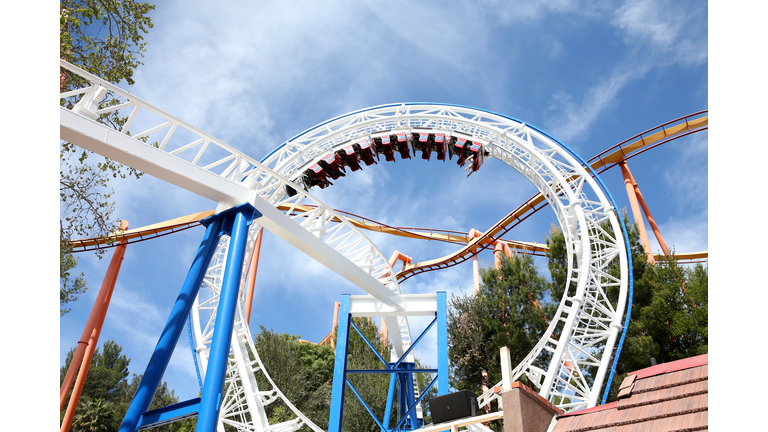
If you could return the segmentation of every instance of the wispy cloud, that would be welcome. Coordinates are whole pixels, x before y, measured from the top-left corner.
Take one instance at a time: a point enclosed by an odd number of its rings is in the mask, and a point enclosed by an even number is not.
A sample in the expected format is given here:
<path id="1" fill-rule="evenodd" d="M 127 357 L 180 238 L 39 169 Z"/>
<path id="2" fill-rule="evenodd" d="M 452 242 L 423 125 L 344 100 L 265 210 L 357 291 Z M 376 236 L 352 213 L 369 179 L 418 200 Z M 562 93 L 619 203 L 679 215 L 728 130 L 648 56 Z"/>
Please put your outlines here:
<path id="1" fill-rule="evenodd" d="M 588 136 L 588 131 L 592 129 L 602 114 L 608 109 L 618 103 L 618 96 L 628 83 L 643 76 L 648 70 L 647 65 L 638 67 L 620 67 L 614 70 L 609 77 L 602 79 L 583 96 L 580 102 L 574 102 L 572 95 L 563 91 L 554 94 L 547 108 L 556 113 L 548 123 L 548 129 L 563 142 L 570 143 Z"/>
<path id="2" fill-rule="evenodd" d="M 569 14 L 590 15 L 594 12 L 594 6 L 591 1 L 568 0 L 526 0 L 511 2 L 507 2 L 496 0 L 485 0 L 484 3 L 490 6 L 493 11 L 503 23 L 539 21 L 552 14 L 561 14 L 565 13 Z"/>
<path id="3" fill-rule="evenodd" d="M 584 140 L 589 137 L 589 132 L 604 113 L 622 102 L 621 95 L 629 84 L 645 77 L 649 72 L 672 65 L 697 66 L 707 61 L 707 28 L 701 25 L 701 15 L 706 13 L 706 7 L 688 8 L 684 11 L 676 3 L 657 0 L 628 1 L 614 11 L 611 23 L 620 38 L 629 49 L 617 60 L 613 70 L 603 76 L 582 95 L 574 95 L 565 91 L 556 92 L 551 97 L 547 108 L 551 111 L 548 126 L 556 136 L 567 142 Z"/>

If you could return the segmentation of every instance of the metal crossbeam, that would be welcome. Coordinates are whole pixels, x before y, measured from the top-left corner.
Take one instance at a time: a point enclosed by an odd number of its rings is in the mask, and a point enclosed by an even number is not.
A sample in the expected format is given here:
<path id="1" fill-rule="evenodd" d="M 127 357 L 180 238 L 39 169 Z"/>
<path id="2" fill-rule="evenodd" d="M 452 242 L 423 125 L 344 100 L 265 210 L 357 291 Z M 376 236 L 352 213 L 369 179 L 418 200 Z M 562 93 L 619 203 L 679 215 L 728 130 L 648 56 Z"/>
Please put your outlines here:
<path id="1" fill-rule="evenodd" d="M 419 404 L 433 385 L 438 384 L 438 395 L 448 394 L 447 315 L 446 292 L 437 292 L 436 294 L 418 295 L 404 295 L 405 305 L 403 315 L 408 316 L 432 316 L 436 317 L 423 331 L 413 344 L 402 354 L 392 353 L 392 362 L 385 362 L 352 321 L 352 317 L 370 317 L 379 316 L 383 313 L 394 313 L 370 296 L 358 296 L 342 295 L 339 311 L 339 319 L 329 424 L 329 431 L 337 432 L 341 430 L 345 395 L 345 388 L 348 386 L 383 431 L 400 430 L 410 417 L 411 421 L 405 430 L 413 430 L 421 422 Z M 377 418 L 347 378 L 348 373 L 382 373 L 390 375 L 389 391 L 383 421 Z M 356 330 L 382 363 L 385 369 L 347 369 L 347 360 L 350 329 Z M 437 349 L 438 365 L 437 369 L 416 369 L 411 351 L 435 324 L 437 324 Z M 418 396 L 413 373 L 437 373 L 422 394 Z M 400 385 L 399 399 L 397 403 L 398 413 L 398 422 L 391 428 L 389 422 L 395 403 L 395 385 L 398 381 Z"/>
<path id="2" fill-rule="evenodd" d="M 250 203 L 264 216 L 258 222 L 268 230 L 394 309 L 402 308 L 403 301 L 398 293 L 393 291 L 310 232 L 265 200 L 255 197 L 249 188 L 178 158 L 170 154 L 61 107 L 61 118 L 60 135 L 62 139 L 144 172 L 165 181 L 215 201 L 226 208 L 246 202 Z"/>

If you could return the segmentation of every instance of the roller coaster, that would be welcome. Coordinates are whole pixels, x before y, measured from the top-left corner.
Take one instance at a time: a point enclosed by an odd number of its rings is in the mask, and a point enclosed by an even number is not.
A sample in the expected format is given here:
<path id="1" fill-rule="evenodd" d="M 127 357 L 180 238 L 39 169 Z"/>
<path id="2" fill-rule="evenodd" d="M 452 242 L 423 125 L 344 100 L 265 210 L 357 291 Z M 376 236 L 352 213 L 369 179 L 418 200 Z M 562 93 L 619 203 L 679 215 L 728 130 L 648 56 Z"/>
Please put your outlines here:
<path id="1" fill-rule="evenodd" d="M 202 225 L 209 231 L 225 232 L 202 242 L 198 254 L 204 267 L 198 280 L 187 279 L 195 296 L 178 314 L 186 320 L 203 399 L 197 405 L 199 430 L 223 430 L 224 424 L 246 431 L 293 431 L 305 426 L 315 431 L 321 430 L 289 401 L 273 382 L 258 355 L 248 326 L 249 296 L 253 281 L 244 262 L 254 262 L 262 229 L 266 229 L 365 291 L 367 296 L 353 296 L 350 316 L 380 316 L 387 327 L 393 362 L 406 359 L 417 340 L 411 333 L 409 317 L 435 313 L 434 296 L 407 295 L 400 287 L 404 281 L 419 274 L 444 269 L 477 257 L 478 253 L 501 242 L 524 253 L 545 254 L 547 245 L 504 239 L 504 234 L 544 207 L 551 208 L 565 237 L 569 260 L 565 292 L 547 330 L 531 353 L 507 372 L 513 381 L 525 376 L 539 394 L 566 412 L 598 405 L 601 390 L 610 386 L 631 310 L 632 280 L 627 232 L 614 201 L 598 174 L 619 165 L 625 172 L 627 160 L 670 141 L 707 129 L 707 110 L 679 118 L 632 137 L 586 160 L 539 128 L 508 116 L 465 106 L 427 103 L 403 103 L 377 106 L 342 115 L 309 128 L 258 160 L 114 85 L 62 60 L 59 66 L 77 78 L 76 88 L 64 89 L 60 96 L 60 138 L 214 201 L 218 208 L 150 226 L 116 233 L 108 242 L 123 245 Z M 334 180 L 353 175 L 364 166 L 420 156 L 424 160 L 456 160 L 470 176 L 493 158 L 521 173 L 539 192 L 482 233 L 391 226 L 330 207 L 309 193 L 310 189 L 332 187 Z M 365 234 L 366 230 L 404 237 L 440 241 L 460 245 L 452 254 L 415 263 L 397 252 L 389 260 Z M 168 359 L 158 359 L 156 383 L 142 383 L 120 430 L 144 429 L 161 423 L 148 423 L 148 407 Z M 292 420 L 270 425 L 264 407 L 280 399 L 295 415 Z M 71 243 L 76 251 L 107 247 L 104 239 L 83 239 Z M 119 128 L 98 122 L 100 116 L 125 112 L 126 120 Z M 500 397 L 493 387 L 477 398 L 481 408 Z M 706 252 L 676 254 L 683 261 L 706 260 Z M 437 382 L 439 394 L 448 393 L 446 372 L 441 369 L 444 381 Z M 211 416 L 203 414 L 206 398 L 215 398 Z M 168 337 L 177 340 L 181 332 L 177 322 Z M 262 374 L 270 388 L 259 388 L 256 376 Z M 607 269 L 617 261 L 621 270 L 617 277 Z M 489 430 L 481 424 L 466 426 L 473 431 Z M 611 300 L 606 291 L 618 290 L 618 300 Z M 209 388 L 227 389 L 218 398 Z M 393 268 L 399 257 L 404 263 L 398 272 Z M 648 245 L 649 260 L 664 259 L 663 255 L 652 256 Z M 423 389 L 414 389 L 411 404 Z M 144 380 L 155 361 L 154 353 Z M 234 285 L 237 295 L 227 294 Z"/>

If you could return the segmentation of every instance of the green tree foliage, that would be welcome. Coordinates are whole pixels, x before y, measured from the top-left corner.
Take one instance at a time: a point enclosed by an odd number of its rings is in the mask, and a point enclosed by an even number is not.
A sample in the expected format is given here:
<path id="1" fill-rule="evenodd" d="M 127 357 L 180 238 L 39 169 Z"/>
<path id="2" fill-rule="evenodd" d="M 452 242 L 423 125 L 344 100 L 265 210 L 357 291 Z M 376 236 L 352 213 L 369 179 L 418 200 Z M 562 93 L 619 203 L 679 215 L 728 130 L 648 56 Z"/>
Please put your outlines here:
<path id="1" fill-rule="evenodd" d="M 389 374 L 347 374 L 347 378 L 379 420 L 383 419 L 385 411 L 387 395 L 389 384 Z M 360 401 L 354 394 L 348 386 L 345 391 L 344 412 L 342 430 L 346 432 L 366 431 L 378 432 L 380 429 Z M 347 369 L 384 369 L 385 365 L 381 362 L 357 332 L 350 326 L 349 336 Z M 355 324 L 377 352 L 385 361 L 389 362 L 389 350 L 386 344 L 381 341 L 377 326 L 365 318 L 352 318 Z M 394 416 L 390 421 L 390 427 L 394 426 Z"/>
<path id="2" fill-rule="evenodd" d="M 335 353 L 330 347 L 300 342 L 299 336 L 277 333 L 262 326 L 259 333 L 254 336 L 254 344 L 264 365 L 274 382 L 294 405 L 322 429 L 327 429 L 330 411 Z M 380 421 L 384 417 L 389 381 L 389 374 L 352 374 L 346 376 Z M 368 431 L 379 432 L 379 428 L 368 412 L 349 387 L 346 386 L 342 430 L 352 432 Z M 347 369 L 384 369 L 384 365 L 363 339 L 354 329 L 350 328 Z M 377 325 L 364 318 L 352 318 L 355 324 L 377 352 L 385 361 L 389 362 L 389 347 L 381 340 Z M 265 407 L 270 424 L 290 420 L 293 416 L 285 405 L 276 402 Z M 420 389 L 424 389 L 432 379 L 431 374 L 416 374 Z M 259 387 L 268 388 L 265 379 L 258 374 Z M 396 404 L 390 422 L 390 427 L 395 426 Z M 417 368 L 429 368 L 416 359 Z M 436 394 L 434 386 L 424 400 Z M 427 405 L 423 404 L 427 415 Z"/>
<path id="3" fill-rule="evenodd" d="M 515 254 L 509 258 L 504 257 L 500 269 L 490 268 L 482 269 L 480 290 L 476 296 L 471 295 L 453 296 L 449 302 L 447 330 L 448 334 L 448 354 L 450 366 L 450 383 L 453 388 L 472 391 L 477 395 L 483 394 L 483 386 L 490 388 L 501 380 L 501 367 L 500 348 L 507 345 L 510 349 L 511 361 L 515 366 L 532 350 L 549 324 L 546 311 L 552 309 L 547 300 L 551 295 L 547 281 L 539 272 L 531 256 Z M 494 421 L 489 426 L 494 430 L 501 430 L 502 422 Z M 541 359 L 542 364 L 548 360 Z"/>
<path id="4" fill-rule="evenodd" d="M 91 363 L 81 396 L 94 400 L 101 399 L 114 404 L 119 404 L 127 387 L 128 367 L 131 361 L 122 352 L 122 348 L 113 341 L 109 340 L 104 342 L 102 349 L 96 348 Z M 60 386 L 63 381 L 75 351 L 73 347 L 68 353 L 65 364 L 60 370 Z"/>
<path id="5" fill-rule="evenodd" d="M 613 399 L 618 393 L 618 388 L 625 377 L 631 372 L 651 366 L 651 357 L 659 364 L 708 353 L 708 268 L 700 264 L 690 267 L 679 266 L 673 255 L 669 261 L 660 261 L 653 265 L 648 265 L 644 274 L 635 284 L 635 289 L 646 295 L 636 296 L 633 300 L 632 316 L 609 395 Z"/>
<path id="6" fill-rule="evenodd" d="M 570 295 L 575 287 L 573 282 L 568 286 L 568 257 L 563 233 L 554 225 L 546 239 L 549 250 L 547 257 L 550 280 L 546 280 L 539 274 L 530 256 L 517 256 L 505 261 L 501 270 L 487 269 L 482 271 L 481 291 L 477 296 L 465 295 L 451 297 L 448 314 L 449 360 L 451 364 L 451 384 L 454 388 L 471 390 L 479 394 L 483 384 L 489 387 L 500 380 L 499 347 L 510 347 L 513 367 L 529 353 L 548 325 L 547 318 L 552 316 L 567 289 Z M 662 363 L 706 353 L 708 349 L 708 267 L 699 264 L 687 267 L 678 265 L 673 255 L 667 260 L 649 264 L 635 225 L 630 224 L 624 214 L 625 225 L 628 229 L 633 271 L 633 303 L 630 322 L 613 381 L 611 395 L 615 396 L 622 380 L 630 372 L 651 366 L 651 357 Z M 621 273 L 617 258 L 609 267 L 609 272 L 616 277 Z M 618 299 L 618 288 L 612 288 L 606 293 L 613 302 Z M 608 235 L 612 235 L 612 229 L 607 225 L 602 227 Z"/>
<path id="7" fill-rule="evenodd" d="M 142 64 L 140 60 L 144 55 L 146 44 L 142 38 L 153 25 L 149 13 L 156 7 L 150 3 L 116 0 L 60 0 L 60 54 L 61 58 L 109 82 L 134 84 L 133 75 L 135 68 Z M 139 179 L 141 173 L 131 168 L 126 168 L 108 159 L 102 158 L 66 142 L 60 142 L 60 312 L 62 316 L 68 312 L 64 305 L 77 299 L 88 288 L 82 272 L 76 276 L 72 273 L 78 262 L 67 242 L 74 237 L 105 235 L 116 230 L 119 222 L 114 217 L 113 191 L 108 187 L 110 178 L 132 176 Z M 60 75 L 61 92 L 87 85 L 82 79 L 61 68 Z M 125 119 L 113 113 L 100 116 L 99 121 L 117 127 L 125 123 Z M 109 93 L 101 103 L 102 107 L 116 105 L 118 101 Z M 63 106 L 72 107 L 75 101 L 71 99 L 61 101 Z"/>
<path id="8" fill-rule="evenodd" d="M 421 403 L 423 418 L 423 424 L 426 425 L 432 423 L 432 414 L 430 408 L 429 402 L 433 397 L 437 396 L 438 389 L 436 383 L 424 396 Z M 419 389 L 422 392 L 436 376 L 436 374 L 426 373 L 418 373 L 416 376 L 416 381 Z M 417 357 L 415 360 L 415 369 L 433 369 L 430 365 L 422 363 Z"/>
<path id="9" fill-rule="evenodd" d="M 481 285 L 478 295 L 452 296 L 449 305 L 448 321 L 449 361 L 451 365 L 451 387 L 470 390 L 480 395 L 483 385 L 490 387 L 501 379 L 500 358 L 500 347 L 509 346 L 513 364 L 519 363 L 533 348 L 548 325 L 547 316 L 544 309 L 545 296 L 548 285 L 546 279 L 540 275 L 531 257 L 527 255 L 514 255 L 508 259 L 503 259 L 501 269 L 488 268 L 481 271 Z"/>
<path id="10" fill-rule="evenodd" d="M 660 363 L 682 359 L 708 352 L 708 268 L 700 264 L 690 267 L 679 266 L 673 254 L 669 259 L 650 265 L 640 240 L 637 224 L 630 224 L 625 214 L 624 221 L 628 229 L 633 271 L 633 292 L 631 318 L 608 398 L 614 398 L 621 383 L 628 373 L 651 366 L 651 357 Z M 556 293 L 558 284 L 564 286 L 567 275 L 567 260 L 564 236 L 557 228 L 553 228 L 546 241 L 550 249 L 548 255 L 548 265 L 552 278 L 550 291 Z M 610 272 L 615 276 L 619 275 L 618 260 L 611 264 Z M 608 293 L 610 298 L 615 301 L 619 295 L 616 289 Z M 605 226 L 607 233 L 613 233 L 609 226 Z"/>
<path id="11" fill-rule="evenodd" d="M 103 343 L 102 350 L 95 350 L 71 428 L 72 432 L 89 431 L 112 431 L 117 430 L 124 417 L 141 380 L 141 375 L 133 374 L 131 382 L 128 381 L 130 359 L 122 353 L 122 348 L 113 341 L 109 340 Z M 158 389 L 150 406 L 150 410 L 159 408 L 180 402 L 178 398 L 168 387 L 166 382 L 162 382 Z M 153 429 L 162 432 L 177 432 L 194 430 L 194 419 L 188 419 Z M 76 349 L 70 349 L 65 364 L 60 370 L 60 386 L 63 381 Z M 65 411 L 61 411 L 62 419 Z"/>
<path id="12" fill-rule="evenodd" d="M 262 326 L 259 333 L 254 336 L 254 344 L 261 360 L 274 383 L 292 404 L 317 425 L 322 428 L 327 428 L 334 358 L 334 351 L 329 347 L 300 342 L 299 336 L 277 333 Z M 286 406 L 278 401 L 264 407 L 271 425 L 291 419 L 295 417 Z M 262 374 L 256 374 L 259 389 L 272 388 Z"/>
<path id="13" fill-rule="evenodd" d="M 102 399 L 93 400 L 88 398 L 84 398 L 79 405 L 78 410 L 73 421 L 73 426 L 70 430 L 77 430 L 85 432 L 98 432 L 114 430 L 112 426 L 115 420 L 115 405 Z"/>
<path id="14" fill-rule="evenodd" d="M 181 402 L 174 391 L 168 388 L 167 382 L 162 381 L 158 388 L 150 405 L 149 410 L 154 410 Z M 132 379 L 126 390 L 123 394 L 119 411 L 119 418 L 121 423 L 126 413 L 142 379 L 143 375 L 132 374 Z M 151 429 L 152 431 L 161 432 L 190 432 L 195 430 L 196 422 L 196 417 L 193 417 Z"/>

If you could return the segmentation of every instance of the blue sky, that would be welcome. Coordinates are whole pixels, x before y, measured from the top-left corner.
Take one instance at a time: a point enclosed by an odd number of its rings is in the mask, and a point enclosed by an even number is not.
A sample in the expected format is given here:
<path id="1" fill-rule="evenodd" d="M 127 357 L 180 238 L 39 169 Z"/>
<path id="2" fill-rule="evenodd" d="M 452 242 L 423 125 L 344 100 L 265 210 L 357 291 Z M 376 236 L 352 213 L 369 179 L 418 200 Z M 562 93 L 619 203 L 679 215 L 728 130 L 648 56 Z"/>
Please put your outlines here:
<path id="1" fill-rule="evenodd" d="M 366 107 L 395 102 L 437 102 L 465 105 L 506 114 L 543 129 L 586 158 L 653 126 L 709 107 L 708 11 L 706 3 L 656 0 L 618 2 L 564 1 L 386 2 L 361 1 L 268 3 L 240 2 L 223 7 L 204 2 L 166 1 L 157 5 L 144 63 L 135 73 L 134 94 L 259 159 L 293 135 L 330 118 Z M 494 160 L 468 179 L 452 162 L 398 161 L 383 162 L 335 182 L 334 188 L 311 191 L 328 205 L 393 225 L 483 231 L 536 192 L 521 175 Z M 158 239 L 129 245 L 100 340 L 115 339 L 131 359 L 131 373 L 142 373 L 188 269 L 204 229 L 198 228 Z M 251 322 L 253 332 L 261 325 L 317 342 L 330 331 L 334 303 L 342 293 L 363 292 L 269 233 L 265 235 Z M 680 252 L 708 250 L 708 131 L 663 146 L 631 160 L 629 165 L 668 244 Z M 113 182 L 119 215 L 133 228 L 216 207 L 215 203 L 147 176 L 139 180 Z M 81 253 L 81 266 L 92 287 L 59 322 L 59 365 L 79 338 L 112 253 L 102 260 Z M 409 279 L 402 287 L 406 293 L 472 290 L 471 262 L 450 269 Z M 197 397 L 197 382 L 185 333 L 164 378 L 182 399 Z M 370 234 L 386 257 L 397 249 L 419 261 L 443 256 L 456 248 L 452 245 Z M 545 209 L 506 235 L 509 239 L 543 242 L 555 217 Z M 613 170 L 601 175 L 620 207 L 629 207 L 620 172 Z M 485 251 L 480 260 L 489 264 L 493 255 Z M 433 347 L 434 337 L 422 343 Z M 429 361 L 429 351 L 419 353 Z M 546 261 L 538 260 L 542 272 Z"/>

